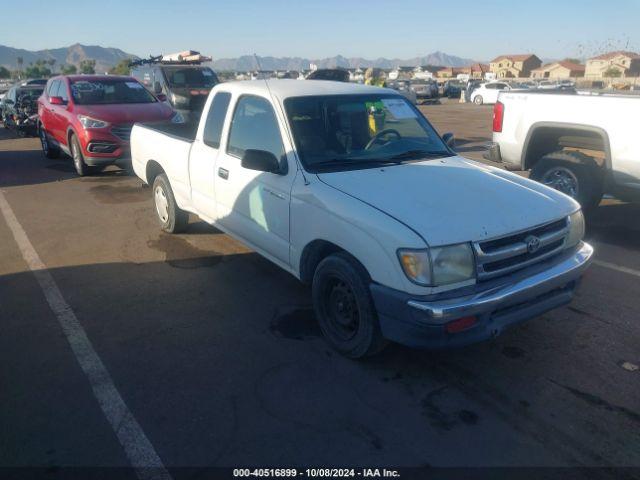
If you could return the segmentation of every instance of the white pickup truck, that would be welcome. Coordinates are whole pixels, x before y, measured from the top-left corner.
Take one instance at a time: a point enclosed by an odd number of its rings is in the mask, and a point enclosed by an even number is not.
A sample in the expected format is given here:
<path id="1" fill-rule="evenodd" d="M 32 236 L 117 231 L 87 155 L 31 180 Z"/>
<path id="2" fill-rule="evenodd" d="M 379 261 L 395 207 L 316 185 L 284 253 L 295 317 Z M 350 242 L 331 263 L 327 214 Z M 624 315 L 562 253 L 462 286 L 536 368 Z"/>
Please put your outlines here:
<path id="1" fill-rule="evenodd" d="M 393 90 L 327 81 L 280 80 L 222 83 L 211 90 L 198 129 L 183 125 L 135 125 L 131 135 L 132 162 L 136 174 L 151 187 L 161 229 L 167 232 L 185 231 L 189 211 L 243 242 L 311 287 L 314 309 L 326 340 L 342 354 L 355 358 L 377 352 L 389 340 L 412 346 L 436 348 L 459 346 L 493 337 L 506 327 L 570 302 L 579 278 L 591 260 L 593 249 L 583 241 L 584 223 L 579 205 L 566 195 L 503 170 L 485 166 L 457 156 L 431 125 L 415 107 Z"/>
<path id="2" fill-rule="evenodd" d="M 561 93 L 509 91 L 500 93 L 499 101 L 494 108 L 493 131 L 493 143 L 486 158 L 503 163 L 509 170 L 530 170 L 530 177 L 575 198 L 587 210 L 598 205 L 604 193 L 612 194 L 624 200 L 637 201 L 640 197 L 640 141 L 637 135 L 640 109 L 640 95 L 590 95 Z"/>

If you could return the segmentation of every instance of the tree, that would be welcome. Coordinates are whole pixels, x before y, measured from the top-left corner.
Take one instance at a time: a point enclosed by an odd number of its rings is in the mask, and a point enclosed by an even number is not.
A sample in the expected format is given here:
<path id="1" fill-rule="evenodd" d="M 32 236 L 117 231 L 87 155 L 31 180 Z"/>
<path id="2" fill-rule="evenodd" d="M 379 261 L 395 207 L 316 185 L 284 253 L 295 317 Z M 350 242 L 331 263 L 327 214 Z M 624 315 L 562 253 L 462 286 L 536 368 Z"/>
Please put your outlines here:
<path id="1" fill-rule="evenodd" d="M 602 75 L 606 78 L 618 78 L 622 76 L 622 72 L 616 68 L 614 67 L 609 67 Z"/>
<path id="2" fill-rule="evenodd" d="M 95 69 L 96 61 L 92 59 L 85 59 L 87 60 L 82 60 L 79 67 L 80 73 L 85 74 L 95 74 Z"/>
<path id="3" fill-rule="evenodd" d="M 47 61 L 47 63 L 51 68 L 52 73 L 54 70 L 55 72 L 55 68 L 54 67 L 56 63 L 56 59 L 54 58 L 49 58 Z"/>
<path id="4" fill-rule="evenodd" d="M 0 78 L 5 79 L 7 79 L 11 77 L 11 73 L 6 67 L 2 66 L 0 66 Z"/>
<path id="5" fill-rule="evenodd" d="M 111 68 L 108 72 L 109 74 L 116 75 L 129 75 L 130 71 L 129 62 L 130 64 L 130 59 L 122 59 L 116 66 Z"/>
<path id="6" fill-rule="evenodd" d="M 17 78 L 21 78 L 22 68 L 24 61 L 23 57 L 19 56 L 17 58 L 16 56 L 16 61 L 18 68 L 15 73 L 15 75 Z"/>
<path id="7" fill-rule="evenodd" d="M 60 69 L 60 73 L 64 75 L 72 75 L 77 73 L 77 68 L 75 65 L 71 64 L 64 64 L 66 65 L 62 65 Z"/>
<path id="8" fill-rule="evenodd" d="M 51 71 L 46 65 L 48 64 L 43 60 L 39 60 L 34 63 L 30 64 L 25 70 L 25 76 L 28 78 L 38 78 L 47 77 L 51 76 Z"/>

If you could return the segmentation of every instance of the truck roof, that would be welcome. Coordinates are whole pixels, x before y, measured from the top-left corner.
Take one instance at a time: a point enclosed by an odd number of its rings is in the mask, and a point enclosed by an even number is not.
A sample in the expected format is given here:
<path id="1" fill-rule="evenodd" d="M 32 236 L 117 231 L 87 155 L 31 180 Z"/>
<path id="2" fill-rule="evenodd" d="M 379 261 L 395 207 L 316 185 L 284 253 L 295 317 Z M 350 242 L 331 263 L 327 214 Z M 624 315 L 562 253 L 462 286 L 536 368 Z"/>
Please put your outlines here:
<path id="1" fill-rule="evenodd" d="M 240 93 L 248 93 L 259 94 L 265 96 L 269 96 L 269 91 L 281 100 L 292 97 L 323 95 L 388 94 L 399 94 L 394 90 L 385 88 L 341 82 L 317 80 L 273 79 L 268 80 L 268 89 L 266 80 L 238 81 L 223 83 L 216 86 L 215 90 L 222 90 Z"/>

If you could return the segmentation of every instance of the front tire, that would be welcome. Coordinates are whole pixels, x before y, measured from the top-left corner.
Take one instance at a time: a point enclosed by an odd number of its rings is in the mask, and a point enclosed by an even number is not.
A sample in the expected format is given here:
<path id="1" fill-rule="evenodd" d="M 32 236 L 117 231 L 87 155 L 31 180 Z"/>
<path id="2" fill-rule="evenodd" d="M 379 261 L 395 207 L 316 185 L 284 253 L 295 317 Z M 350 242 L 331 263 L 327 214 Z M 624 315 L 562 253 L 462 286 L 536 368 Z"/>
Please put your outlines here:
<path id="1" fill-rule="evenodd" d="M 604 186 L 604 178 L 601 170 L 592 158 L 580 152 L 556 152 L 544 156 L 535 165 L 531 171 L 531 178 L 535 180 L 570 196 L 580 203 L 584 211 L 592 210 L 597 207 L 602 199 Z"/>
<path id="2" fill-rule="evenodd" d="M 162 230 L 168 233 L 178 233 L 182 232 L 186 229 L 188 222 L 188 213 L 182 210 L 178 207 L 166 174 L 160 174 L 155 178 L 152 189 L 154 198 L 154 202 L 157 216 Z"/>
<path id="3" fill-rule="evenodd" d="M 483 97 L 481 95 L 477 95 L 474 99 L 474 103 L 477 105 L 483 105 Z"/>
<path id="4" fill-rule="evenodd" d="M 88 175 L 92 172 L 89 166 L 85 163 L 80 144 L 75 134 L 70 135 L 70 148 L 73 161 L 78 176 L 84 176 Z"/>
<path id="5" fill-rule="evenodd" d="M 369 287 L 370 279 L 364 267 L 347 253 L 338 253 L 329 256 L 320 262 L 315 272 L 312 285 L 312 291 L 314 310 L 325 339 L 336 351 L 349 358 L 360 358 L 380 352 L 386 344 L 381 332 L 377 315 Z"/>

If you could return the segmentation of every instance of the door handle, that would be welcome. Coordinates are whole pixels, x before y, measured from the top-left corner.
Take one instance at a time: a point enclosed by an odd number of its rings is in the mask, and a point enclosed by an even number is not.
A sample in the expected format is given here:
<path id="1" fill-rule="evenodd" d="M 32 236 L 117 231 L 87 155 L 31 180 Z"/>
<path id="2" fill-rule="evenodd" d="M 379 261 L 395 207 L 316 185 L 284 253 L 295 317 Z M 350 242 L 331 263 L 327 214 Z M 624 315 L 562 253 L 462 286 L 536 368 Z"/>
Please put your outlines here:
<path id="1" fill-rule="evenodd" d="M 227 180 L 229 176 L 229 172 L 228 170 L 221 167 L 219 167 L 218 170 L 218 176 L 223 179 L 226 180 Z"/>
<path id="2" fill-rule="evenodd" d="M 284 195 L 274 191 L 268 188 L 264 187 L 262 187 L 263 191 L 273 196 L 284 200 L 286 197 Z"/>

